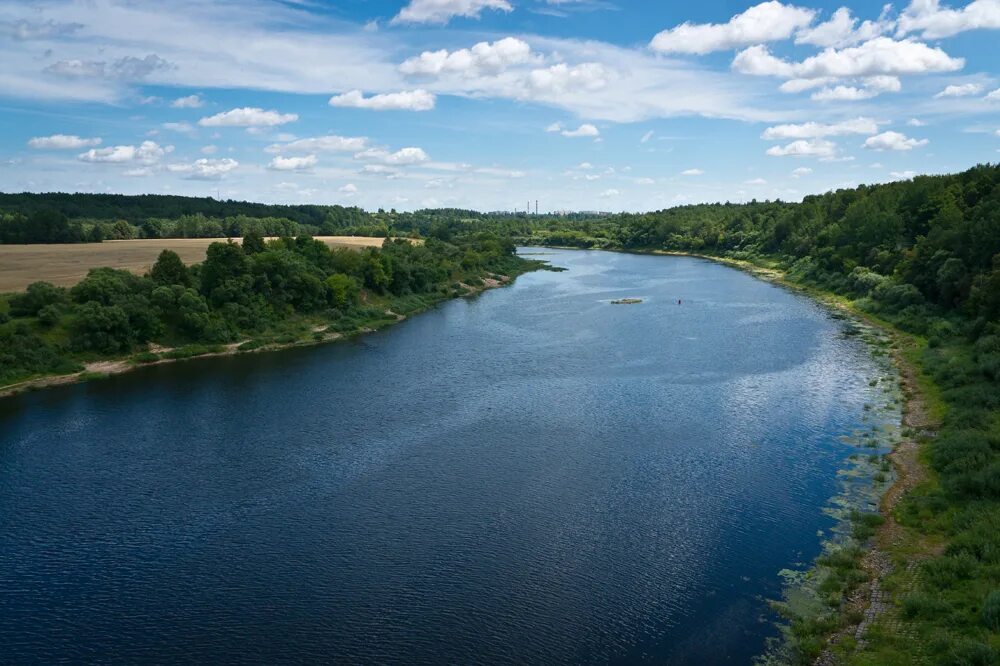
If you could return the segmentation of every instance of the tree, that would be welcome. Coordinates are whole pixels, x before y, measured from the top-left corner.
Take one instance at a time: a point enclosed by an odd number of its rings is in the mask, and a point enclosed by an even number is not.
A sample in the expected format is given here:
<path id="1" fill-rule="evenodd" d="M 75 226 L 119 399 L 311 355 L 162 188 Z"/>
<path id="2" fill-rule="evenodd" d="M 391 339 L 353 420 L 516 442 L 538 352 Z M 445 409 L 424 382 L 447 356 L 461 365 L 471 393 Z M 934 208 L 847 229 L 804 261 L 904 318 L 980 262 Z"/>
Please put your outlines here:
<path id="1" fill-rule="evenodd" d="M 264 238 L 258 231 L 252 231 L 243 236 L 242 246 L 244 253 L 249 256 L 250 255 L 257 254 L 265 251 L 266 247 Z"/>
<path id="2" fill-rule="evenodd" d="M 333 306 L 341 310 L 346 310 L 357 303 L 360 291 L 360 286 L 355 278 L 339 273 L 335 273 L 327 278 L 325 283 L 330 295 L 330 300 Z"/>
<path id="3" fill-rule="evenodd" d="M 150 276 L 155 283 L 159 285 L 180 285 L 187 286 L 191 280 L 187 269 L 177 253 L 171 250 L 165 249 L 160 254 L 156 262 L 150 272 Z"/>

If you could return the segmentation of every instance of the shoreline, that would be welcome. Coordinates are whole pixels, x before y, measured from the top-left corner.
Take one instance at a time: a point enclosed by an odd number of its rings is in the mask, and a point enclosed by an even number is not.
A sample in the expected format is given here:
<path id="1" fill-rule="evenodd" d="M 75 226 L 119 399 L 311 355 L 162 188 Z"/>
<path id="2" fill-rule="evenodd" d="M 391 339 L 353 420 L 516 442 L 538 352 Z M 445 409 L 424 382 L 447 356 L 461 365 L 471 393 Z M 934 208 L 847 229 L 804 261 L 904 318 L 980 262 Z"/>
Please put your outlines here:
<path id="1" fill-rule="evenodd" d="M 884 521 L 862 547 L 861 567 L 870 577 L 843 599 L 839 614 L 845 625 L 826 635 L 825 648 L 813 663 L 817 666 L 832 666 L 840 662 L 837 648 L 845 648 L 851 654 L 865 648 L 867 631 L 877 620 L 897 615 L 891 594 L 883 589 L 882 582 L 898 570 L 894 560 L 901 560 L 904 575 L 912 578 L 917 564 L 942 550 L 940 545 L 924 543 L 919 536 L 906 534 L 907 529 L 895 520 L 894 511 L 900 500 L 915 487 L 928 478 L 929 471 L 921 458 L 929 439 L 934 438 L 941 417 L 932 415 L 922 381 L 922 373 L 915 361 L 907 358 L 908 353 L 919 351 L 919 344 L 915 338 L 873 315 L 855 307 L 843 297 L 790 281 L 783 270 L 761 266 L 749 261 L 701 254 L 662 250 L 615 250 L 610 251 L 661 256 L 687 256 L 714 262 L 748 273 L 754 277 L 803 294 L 829 310 L 840 313 L 879 330 L 891 340 L 889 353 L 902 393 L 900 420 L 901 438 L 886 456 L 893 466 L 894 478 L 879 498 L 878 513 Z M 814 574 L 820 565 L 815 561 L 805 574 Z M 850 621 L 852 616 L 862 618 L 857 622 Z"/>
<path id="2" fill-rule="evenodd" d="M 137 351 L 122 357 L 114 357 L 85 363 L 83 370 L 71 373 L 34 377 L 0 387 L 0 400 L 53 387 L 78 384 L 126 373 L 140 368 L 200 359 L 282 351 L 293 348 L 314 346 L 336 342 L 365 335 L 396 324 L 448 301 L 475 296 L 491 289 L 512 285 L 515 279 L 529 269 L 510 276 L 505 275 L 482 277 L 483 286 L 475 286 L 460 282 L 466 293 L 450 296 L 445 296 L 424 307 L 405 315 L 386 310 L 385 314 L 394 318 L 378 328 L 365 327 L 345 333 L 328 331 L 328 325 L 312 329 L 313 337 L 287 342 L 275 342 L 262 344 L 252 348 L 240 349 L 244 345 L 253 341 L 249 338 L 235 342 L 213 345 L 191 345 L 187 347 L 205 347 L 208 351 L 187 355 L 169 356 L 146 362 L 137 361 L 137 357 L 145 353 L 165 354 L 184 353 L 185 347 L 163 347 L 150 342 L 148 351 Z"/>

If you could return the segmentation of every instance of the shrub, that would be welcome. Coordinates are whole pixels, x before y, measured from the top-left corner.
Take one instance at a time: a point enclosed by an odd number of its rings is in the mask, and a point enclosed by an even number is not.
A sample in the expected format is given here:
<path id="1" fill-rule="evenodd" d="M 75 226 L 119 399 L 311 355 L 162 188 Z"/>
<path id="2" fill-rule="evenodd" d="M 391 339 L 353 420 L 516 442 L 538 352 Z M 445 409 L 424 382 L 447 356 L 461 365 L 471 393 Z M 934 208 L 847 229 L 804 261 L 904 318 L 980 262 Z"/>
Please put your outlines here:
<path id="1" fill-rule="evenodd" d="M 988 594 L 983 604 L 982 615 L 983 622 L 992 632 L 1000 632 L 1000 590 L 994 590 Z"/>
<path id="2" fill-rule="evenodd" d="M 67 301 L 66 290 L 55 286 L 47 282 L 36 282 L 29 285 L 24 293 L 13 295 L 10 299 L 10 314 L 14 316 L 35 316 L 44 307 Z"/>

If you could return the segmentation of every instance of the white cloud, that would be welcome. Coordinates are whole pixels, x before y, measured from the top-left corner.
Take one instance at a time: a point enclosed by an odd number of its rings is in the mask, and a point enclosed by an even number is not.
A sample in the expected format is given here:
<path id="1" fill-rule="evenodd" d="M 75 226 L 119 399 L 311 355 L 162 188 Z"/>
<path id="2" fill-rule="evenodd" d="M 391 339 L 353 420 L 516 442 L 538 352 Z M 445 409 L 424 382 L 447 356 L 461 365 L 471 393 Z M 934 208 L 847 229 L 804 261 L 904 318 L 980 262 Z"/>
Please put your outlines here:
<path id="1" fill-rule="evenodd" d="M 835 157 L 836 153 L 836 144 L 825 139 L 819 138 L 807 140 L 803 139 L 794 141 L 784 146 L 773 146 L 766 151 L 766 155 L 780 157 L 784 156 L 803 157 L 817 157 L 821 159 L 831 159 Z"/>
<path id="2" fill-rule="evenodd" d="M 201 148 L 200 152 L 206 155 L 212 155 L 218 152 L 218 146 L 209 144 L 211 145 L 206 145 Z"/>
<path id="3" fill-rule="evenodd" d="M 355 154 L 356 159 L 377 161 L 387 165 L 394 165 L 399 166 L 416 164 L 427 162 L 430 158 L 424 150 L 418 147 L 406 147 L 394 152 L 390 152 L 384 149 L 370 148 Z"/>
<path id="4" fill-rule="evenodd" d="M 984 100 L 991 101 L 1000 101 L 1000 87 L 999 89 L 994 90 L 985 96 Z"/>
<path id="5" fill-rule="evenodd" d="M 576 166 L 577 169 L 588 170 L 593 168 L 592 164 L 588 162 L 582 162 Z"/>
<path id="6" fill-rule="evenodd" d="M 605 87 L 614 73 L 606 67 L 598 63 L 584 63 L 572 66 L 561 63 L 547 68 L 531 70 L 527 79 L 527 87 L 533 93 L 539 93 L 547 95 L 559 95 L 571 91 L 596 91 Z"/>
<path id="7" fill-rule="evenodd" d="M 908 40 L 899 41 L 886 37 L 877 37 L 858 46 L 839 49 L 829 48 L 800 62 L 790 62 L 773 56 L 765 45 L 756 45 L 739 52 L 731 63 L 734 70 L 745 74 L 786 78 L 813 79 L 824 77 L 844 78 L 865 76 L 915 74 L 956 71 L 964 66 L 964 59 L 951 57 L 939 48 Z"/>
<path id="8" fill-rule="evenodd" d="M 607 189 L 600 193 L 598 197 L 605 199 L 620 196 L 620 191 L 616 189 L 612 188 L 611 189 Z"/>
<path id="9" fill-rule="evenodd" d="M 878 20 L 874 21 L 866 20 L 859 26 L 848 8 L 842 7 L 835 11 L 828 20 L 813 27 L 800 30 L 796 35 L 795 44 L 809 44 L 821 47 L 841 47 L 848 46 L 869 40 L 889 32 L 895 23 L 887 17 L 891 6 L 885 6 Z"/>
<path id="10" fill-rule="evenodd" d="M 419 55 L 405 60 L 399 67 L 399 71 L 406 75 L 436 76 L 450 74 L 472 77 L 484 74 L 499 74 L 511 66 L 524 64 L 538 60 L 538 56 L 533 55 L 529 43 L 517 38 L 507 37 L 493 42 L 480 42 L 469 48 L 460 49 L 450 52 L 444 49 L 435 51 L 424 51 Z"/>
<path id="11" fill-rule="evenodd" d="M 312 169 L 318 162 L 317 156 L 313 154 L 305 156 L 289 157 L 275 156 L 268 165 L 268 169 L 280 171 L 302 171 Z"/>
<path id="12" fill-rule="evenodd" d="M 792 178 L 799 178 L 810 174 L 814 171 L 810 168 L 806 167 L 801 167 L 794 169 L 791 173 Z"/>
<path id="13" fill-rule="evenodd" d="M 196 180 L 218 180 L 237 168 L 239 164 L 236 160 L 228 158 L 216 159 L 201 158 L 192 163 L 182 163 L 168 164 L 167 169 L 171 172 L 185 174 L 185 178 Z"/>
<path id="14" fill-rule="evenodd" d="M 767 140 L 805 139 L 852 134 L 873 134 L 878 131 L 878 124 L 873 118 L 859 117 L 854 119 L 831 124 L 826 124 L 814 122 L 810 122 L 799 124 L 787 124 L 769 127 L 762 133 L 761 138 Z"/>
<path id="15" fill-rule="evenodd" d="M 746 185 L 756 186 L 760 186 L 768 184 L 766 180 L 762 178 L 756 178 L 745 181 Z"/>
<path id="16" fill-rule="evenodd" d="M 204 104 L 203 100 L 197 93 L 192 95 L 178 98 L 172 101 L 170 105 L 173 108 L 187 109 L 188 108 L 201 108 Z"/>
<path id="17" fill-rule="evenodd" d="M 656 182 L 653 178 L 645 177 L 640 177 L 635 180 L 636 183 L 640 185 L 652 185 Z"/>
<path id="18" fill-rule="evenodd" d="M 910 118 L 905 124 L 912 127 L 924 127 L 927 123 L 917 118 Z"/>
<path id="19" fill-rule="evenodd" d="M 980 94 L 983 90 L 983 85 L 976 83 L 967 83 L 969 84 L 948 85 L 940 92 L 935 95 L 934 98 L 957 97 L 962 97 L 976 95 Z"/>
<path id="20" fill-rule="evenodd" d="M 264 151 L 271 153 L 291 152 L 298 153 L 331 152 L 358 152 L 364 150 L 367 146 L 368 139 L 364 137 L 344 137 L 336 135 L 326 135 L 295 140 L 287 143 L 276 143 L 268 146 Z"/>
<path id="21" fill-rule="evenodd" d="M 175 131 L 181 133 L 191 133 L 195 131 L 194 127 L 188 123 L 184 122 L 166 122 L 162 124 L 163 128 L 171 131 Z"/>
<path id="22" fill-rule="evenodd" d="M 597 127 L 588 123 L 580 125 L 576 130 L 562 130 L 561 132 L 562 136 L 571 138 L 582 137 L 597 137 L 600 133 Z"/>
<path id="23" fill-rule="evenodd" d="M 685 23 L 657 34 L 650 43 L 651 49 L 664 53 L 682 53 L 701 54 L 789 38 L 796 30 L 808 26 L 816 15 L 813 10 L 788 5 L 772 0 L 751 7 L 742 13 L 734 16 L 726 24 L 697 24 Z"/>
<path id="24" fill-rule="evenodd" d="M 129 145 L 121 145 L 99 149 L 93 148 L 79 155 L 78 158 L 82 161 L 96 163 L 123 163 L 136 162 L 147 165 L 156 163 L 167 153 L 172 151 L 172 145 L 165 148 L 152 141 L 144 141 L 139 146 Z"/>
<path id="25" fill-rule="evenodd" d="M 462 17 L 477 18 L 484 9 L 489 9 L 510 12 L 514 8 L 505 0 L 412 0 L 392 19 L 391 24 L 410 23 L 446 24 L 451 18 L 458 16 Z"/>
<path id="26" fill-rule="evenodd" d="M 435 96 L 423 89 L 392 93 L 377 94 L 366 98 L 360 90 L 355 90 L 339 95 L 331 97 L 329 101 L 329 106 L 367 109 L 379 111 L 392 110 L 423 111 L 433 110 L 435 103 Z"/>
<path id="27" fill-rule="evenodd" d="M 124 170 L 121 175 L 128 177 L 149 177 L 155 174 L 153 169 L 149 167 L 137 167 Z"/>
<path id="28" fill-rule="evenodd" d="M 702 169 L 696 168 L 692 168 L 681 171 L 681 175 L 686 176 L 699 176 L 705 173 Z"/>
<path id="29" fill-rule="evenodd" d="M 887 131 L 880 134 L 870 137 L 864 142 L 863 147 L 870 149 L 881 151 L 887 150 L 900 151 L 908 151 L 914 148 L 923 146 L 927 144 L 929 140 L 923 139 L 919 140 L 908 137 L 901 133 L 893 131 Z"/>
<path id="30" fill-rule="evenodd" d="M 643 144 L 647 143 L 653 136 L 654 135 L 654 131 L 650 130 L 645 133 L 640 140 L 640 143 Z"/>
<path id="31" fill-rule="evenodd" d="M 54 63 L 45 68 L 44 73 L 67 78 L 100 78 L 123 81 L 138 81 L 146 78 L 155 72 L 172 69 L 173 65 L 156 54 L 150 54 L 142 58 L 131 56 L 124 56 L 111 62 L 74 59 L 61 60 Z"/>
<path id="32" fill-rule="evenodd" d="M 558 122 L 553 122 L 545 128 L 545 132 L 551 133 L 560 132 L 562 129 L 562 123 Z"/>
<path id="33" fill-rule="evenodd" d="M 884 92 L 898 92 L 902 88 L 900 80 L 896 76 L 878 75 L 862 78 L 859 83 L 861 87 L 840 85 L 832 87 L 826 87 L 812 94 L 810 98 L 815 101 L 855 101 L 873 98 Z"/>
<path id="34" fill-rule="evenodd" d="M 28 145 L 33 148 L 38 149 L 78 149 L 100 145 L 103 139 L 99 138 L 84 138 L 74 135 L 55 134 L 47 137 L 36 137 L 29 140 Z"/>
<path id="35" fill-rule="evenodd" d="M 0 21 L 0 34 L 19 41 L 45 40 L 68 36 L 76 32 L 85 26 L 78 23 L 62 23 L 51 20 L 39 22 L 26 20 L 18 20 L 16 21 Z"/>
<path id="36" fill-rule="evenodd" d="M 1000 29 L 1000 3 L 995 0 L 975 0 L 959 10 L 941 6 L 939 0 L 912 0 L 908 7 L 903 11 L 898 20 L 897 33 L 901 35 L 918 31 L 924 39 L 938 39 L 974 29 Z"/>
<path id="37" fill-rule="evenodd" d="M 277 126 L 298 120 L 298 115 L 293 113 L 283 114 L 272 110 L 266 111 L 260 108 L 248 107 L 234 109 L 203 118 L 198 121 L 199 125 L 209 127 L 270 127 Z"/>
<path id="38" fill-rule="evenodd" d="M 349 183 L 341 187 L 340 187 L 338 191 L 344 194 L 349 195 L 354 195 L 358 193 L 358 189 L 353 183 Z"/>
<path id="39" fill-rule="evenodd" d="M 890 177 L 895 180 L 908 180 L 913 178 L 917 175 L 915 171 L 911 170 L 904 171 L 891 171 L 889 174 Z"/>

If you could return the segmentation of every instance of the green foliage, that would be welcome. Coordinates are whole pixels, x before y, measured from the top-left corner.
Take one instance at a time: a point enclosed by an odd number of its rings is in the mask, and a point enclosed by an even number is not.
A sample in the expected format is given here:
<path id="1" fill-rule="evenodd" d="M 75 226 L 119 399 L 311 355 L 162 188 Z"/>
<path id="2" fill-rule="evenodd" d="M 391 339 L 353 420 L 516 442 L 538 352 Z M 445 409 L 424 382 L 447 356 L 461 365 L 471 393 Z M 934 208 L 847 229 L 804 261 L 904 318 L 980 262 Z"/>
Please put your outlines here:
<path id="1" fill-rule="evenodd" d="M 66 289 L 56 287 L 46 282 L 36 282 L 29 285 L 24 293 L 12 295 L 9 301 L 9 311 L 11 316 L 35 316 L 45 307 L 67 302 Z"/>
<path id="2" fill-rule="evenodd" d="M 165 249 L 160 254 L 156 262 L 151 269 L 150 274 L 151 279 L 158 285 L 178 285 L 187 286 L 190 282 L 190 276 L 185 266 L 177 253 L 171 250 Z"/>

